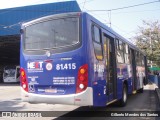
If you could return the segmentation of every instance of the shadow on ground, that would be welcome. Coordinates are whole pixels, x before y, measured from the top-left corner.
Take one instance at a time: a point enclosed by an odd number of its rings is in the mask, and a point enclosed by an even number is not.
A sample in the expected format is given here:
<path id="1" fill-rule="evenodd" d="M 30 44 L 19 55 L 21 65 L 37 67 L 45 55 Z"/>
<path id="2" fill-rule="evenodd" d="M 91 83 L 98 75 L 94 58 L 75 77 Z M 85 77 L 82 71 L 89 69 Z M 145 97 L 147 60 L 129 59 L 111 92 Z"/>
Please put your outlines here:
<path id="1" fill-rule="evenodd" d="M 0 83 L 0 86 L 10 86 L 8 87 L 13 86 L 20 86 L 20 82 L 16 83 L 12 82 L 14 83 Z"/>

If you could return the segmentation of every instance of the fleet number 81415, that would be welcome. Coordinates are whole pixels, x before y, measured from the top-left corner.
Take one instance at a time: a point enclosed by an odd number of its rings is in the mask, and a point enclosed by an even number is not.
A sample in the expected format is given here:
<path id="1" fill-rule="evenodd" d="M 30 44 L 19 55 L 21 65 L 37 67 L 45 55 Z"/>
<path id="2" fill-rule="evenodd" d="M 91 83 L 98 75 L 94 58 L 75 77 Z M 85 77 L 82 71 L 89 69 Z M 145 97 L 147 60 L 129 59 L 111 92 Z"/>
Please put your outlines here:
<path id="1" fill-rule="evenodd" d="M 71 70 L 74 69 L 72 70 L 76 69 L 76 63 L 67 63 L 65 64 L 57 64 L 56 66 L 56 70 Z"/>

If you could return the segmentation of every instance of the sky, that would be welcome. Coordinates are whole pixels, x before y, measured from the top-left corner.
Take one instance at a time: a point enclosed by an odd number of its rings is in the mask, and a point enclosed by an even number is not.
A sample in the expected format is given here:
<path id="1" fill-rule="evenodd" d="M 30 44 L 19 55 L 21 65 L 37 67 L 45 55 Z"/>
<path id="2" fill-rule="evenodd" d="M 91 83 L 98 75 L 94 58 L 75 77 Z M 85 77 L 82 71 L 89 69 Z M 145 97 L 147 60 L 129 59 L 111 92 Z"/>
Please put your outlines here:
<path id="1" fill-rule="evenodd" d="M 110 27 L 118 33 L 127 39 L 131 41 L 134 36 L 139 33 L 138 29 L 138 26 L 143 26 L 143 20 L 148 21 L 154 21 L 152 22 L 159 20 L 160 23 L 160 0 L 77 0 L 78 3 L 82 11 L 88 12 L 88 13 L 92 15 L 103 23 L 104 23 Z M 49 3 L 67 1 L 71 1 L 69 0 L 0 0 L 0 9 L 10 8 L 15 7 L 23 6 L 40 4 Z M 124 9 L 113 10 L 113 9 L 126 7 L 136 5 L 146 3 L 153 2 L 155 1 L 159 1 L 154 3 L 142 5 L 140 6 L 132 7 Z M 112 8 L 112 11 L 93 11 L 96 10 L 111 10 Z"/>

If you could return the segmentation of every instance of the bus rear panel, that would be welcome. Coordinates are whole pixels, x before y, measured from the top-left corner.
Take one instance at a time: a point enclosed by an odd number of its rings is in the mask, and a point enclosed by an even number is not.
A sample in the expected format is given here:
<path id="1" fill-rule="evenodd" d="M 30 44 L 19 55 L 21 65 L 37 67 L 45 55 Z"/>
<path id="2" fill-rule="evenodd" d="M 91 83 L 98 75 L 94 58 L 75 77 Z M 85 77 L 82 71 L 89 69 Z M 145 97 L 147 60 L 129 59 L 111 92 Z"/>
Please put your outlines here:
<path id="1" fill-rule="evenodd" d="M 86 53 L 85 42 L 82 42 L 81 30 L 82 28 L 81 21 L 81 17 L 79 13 L 75 13 L 77 14 L 63 15 L 51 16 L 40 19 L 27 23 L 22 26 L 23 34 L 22 32 L 21 51 L 21 75 L 22 97 L 24 101 L 35 103 L 41 103 L 41 102 L 54 104 L 58 103 L 59 104 L 65 104 L 88 105 L 93 105 L 92 94 L 92 88 L 88 84 L 88 66 L 87 59 L 85 55 Z"/>

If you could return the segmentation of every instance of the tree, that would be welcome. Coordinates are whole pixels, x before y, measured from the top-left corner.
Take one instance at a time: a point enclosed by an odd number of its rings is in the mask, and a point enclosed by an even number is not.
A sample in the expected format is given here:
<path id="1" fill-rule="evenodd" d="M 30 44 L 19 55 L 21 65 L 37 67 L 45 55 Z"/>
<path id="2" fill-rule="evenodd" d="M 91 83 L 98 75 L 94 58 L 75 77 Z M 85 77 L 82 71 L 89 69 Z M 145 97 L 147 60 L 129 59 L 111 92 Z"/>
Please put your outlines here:
<path id="1" fill-rule="evenodd" d="M 138 29 L 139 32 L 135 38 L 137 47 L 138 47 L 147 54 L 148 59 L 152 61 L 153 61 L 153 63 L 159 66 L 160 66 L 160 25 L 159 21 L 152 22 L 148 21 L 143 21 L 143 26 Z"/>

